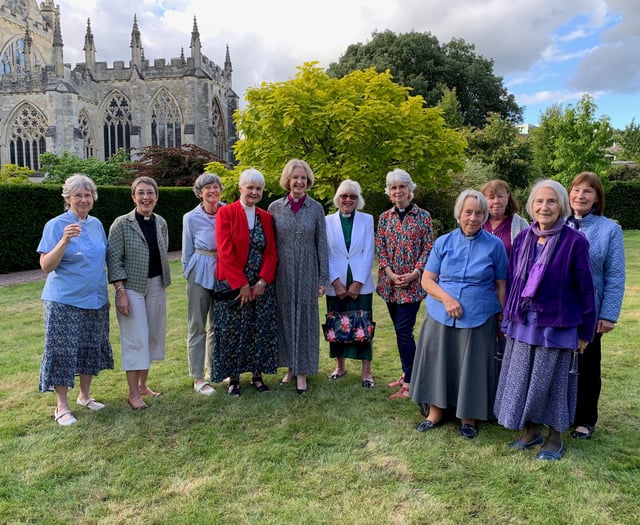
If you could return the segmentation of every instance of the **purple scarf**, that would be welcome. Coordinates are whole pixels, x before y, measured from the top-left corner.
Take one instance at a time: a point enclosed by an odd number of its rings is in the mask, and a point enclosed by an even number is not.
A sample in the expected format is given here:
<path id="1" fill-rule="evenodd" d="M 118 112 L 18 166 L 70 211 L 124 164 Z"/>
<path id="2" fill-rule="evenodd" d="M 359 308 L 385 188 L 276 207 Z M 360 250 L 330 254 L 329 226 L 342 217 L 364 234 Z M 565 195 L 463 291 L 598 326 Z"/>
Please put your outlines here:
<path id="1" fill-rule="evenodd" d="M 559 235 L 565 223 L 561 218 L 548 230 L 540 230 L 536 220 L 526 231 L 520 254 L 516 264 L 516 268 L 507 303 L 507 308 L 520 323 L 524 318 L 523 314 L 531 303 L 540 284 L 559 240 Z M 546 237 L 547 239 L 533 265 L 529 271 L 527 267 L 538 237 Z"/>

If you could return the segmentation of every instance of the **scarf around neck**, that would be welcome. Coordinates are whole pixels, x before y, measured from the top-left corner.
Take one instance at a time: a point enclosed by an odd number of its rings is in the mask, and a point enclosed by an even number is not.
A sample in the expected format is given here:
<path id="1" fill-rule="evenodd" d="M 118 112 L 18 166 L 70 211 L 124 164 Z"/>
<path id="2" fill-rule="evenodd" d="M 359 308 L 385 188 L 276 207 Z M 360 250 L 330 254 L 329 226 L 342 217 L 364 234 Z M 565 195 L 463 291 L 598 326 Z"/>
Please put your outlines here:
<path id="1" fill-rule="evenodd" d="M 522 249 L 517 260 L 514 278 L 508 300 L 508 310 L 515 314 L 517 320 L 522 321 L 524 318 L 523 313 L 531 303 L 534 296 L 543 278 L 549 263 L 553 255 L 560 237 L 560 233 L 564 225 L 564 221 L 560 218 L 549 230 L 540 230 L 537 220 L 526 231 Z M 539 254 L 530 270 L 527 268 L 538 237 L 543 237 L 547 238 Z"/>

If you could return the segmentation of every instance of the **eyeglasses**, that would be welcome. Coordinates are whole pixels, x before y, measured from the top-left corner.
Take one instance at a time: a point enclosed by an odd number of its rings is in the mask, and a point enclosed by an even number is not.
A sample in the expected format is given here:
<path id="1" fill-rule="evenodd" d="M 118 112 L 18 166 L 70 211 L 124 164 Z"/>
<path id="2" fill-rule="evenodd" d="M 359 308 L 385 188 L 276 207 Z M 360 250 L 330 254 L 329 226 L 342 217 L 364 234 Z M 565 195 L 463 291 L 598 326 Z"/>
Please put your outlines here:
<path id="1" fill-rule="evenodd" d="M 358 196 L 354 194 L 343 194 L 345 195 L 341 195 L 338 197 L 342 200 L 357 200 Z"/>
<path id="2" fill-rule="evenodd" d="M 136 191 L 135 194 L 137 197 L 141 197 L 150 196 L 152 197 L 156 195 L 155 191 L 151 190 L 146 191 L 140 190 L 142 191 Z"/>
<path id="3" fill-rule="evenodd" d="M 80 193 L 76 194 L 70 195 L 70 197 L 76 200 L 81 200 L 83 199 L 88 200 L 93 199 L 93 194 L 89 193 Z"/>

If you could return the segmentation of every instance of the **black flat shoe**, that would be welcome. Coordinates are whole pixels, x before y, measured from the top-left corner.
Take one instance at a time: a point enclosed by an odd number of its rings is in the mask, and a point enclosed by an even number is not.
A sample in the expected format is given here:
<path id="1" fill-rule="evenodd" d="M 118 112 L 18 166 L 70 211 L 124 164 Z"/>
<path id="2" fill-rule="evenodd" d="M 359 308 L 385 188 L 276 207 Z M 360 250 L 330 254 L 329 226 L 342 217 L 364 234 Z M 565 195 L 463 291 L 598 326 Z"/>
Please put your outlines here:
<path id="1" fill-rule="evenodd" d="M 474 439 L 478 434 L 478 429 L 476 425 L 470 424 L 463 424 L 462 423 L 460 432 L 462 436 L 468 439 Z"/>
<path id="2" fill-rule="evenodd" d="M 297 394 L 301 395 L 306 394 L 308 390 L 307 388 L 303 389 L 296 387 L 296 390 Z"/>
<path id="3" fill-rule="evenodd" d="M 262 393 L 271 391 L 271 390 L 264 382 L 262 376 L 254 376 L 253 378 L 252 376 L 251 384 L 253 385 L 257 392 Z"/>
<path id="4" fill-rule="evenodd" d="M 572 433 L 572 437 L 578 439 L 586 440 L 591 439 L 592 435 L 594 431 L 595 430 L 593 426 L 585 424 L 581 424 L 576 426 L 576 428 L 580 427 L 584 427 L 587 431 L 588 432 L 583 432 L 576 430 L 575 429 Z"/>
<path id="5" fill-rule="evenodd" d="M 234 397 L 240 397 L 240 391 L 239 380 L 235 379 L 237 380 L 230 380 L 229 385 L 228 392 L 229 396 Z"/>

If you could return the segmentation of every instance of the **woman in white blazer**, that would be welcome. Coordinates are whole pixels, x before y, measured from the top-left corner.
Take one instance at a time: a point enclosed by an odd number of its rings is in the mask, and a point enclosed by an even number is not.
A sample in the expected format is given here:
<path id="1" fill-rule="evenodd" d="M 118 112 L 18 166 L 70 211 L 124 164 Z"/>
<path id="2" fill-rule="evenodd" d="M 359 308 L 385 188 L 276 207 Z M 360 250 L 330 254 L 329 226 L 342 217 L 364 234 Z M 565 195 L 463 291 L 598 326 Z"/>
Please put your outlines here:
<path id="1" fill-rule="evenodd" d="M 360 212 L 364 205 L 360 184 L 351 180 L 345 180 L 340 184 L 333 199 L 334 205 L 338 208 L 337 212 L 326 217 L 326 228 L 329 257 L 329 286 L 326 292 L 327 310 L 332 311 L 365 310 L 369 312 L 372 318 L 372 303 L 375 286 L 372 274 L 374 254 L 374 225 L 372 215 Z M 349 344 L 331 342 L 330 347 L 330 356 L 338 361 L 335 370 L 327 377 L 331 380 L 338 380 L 346 374 L 346 358 L 362 360 L 362 387 L 371 388 L 375 385 L 371 370 L 372 342 Z"/>

